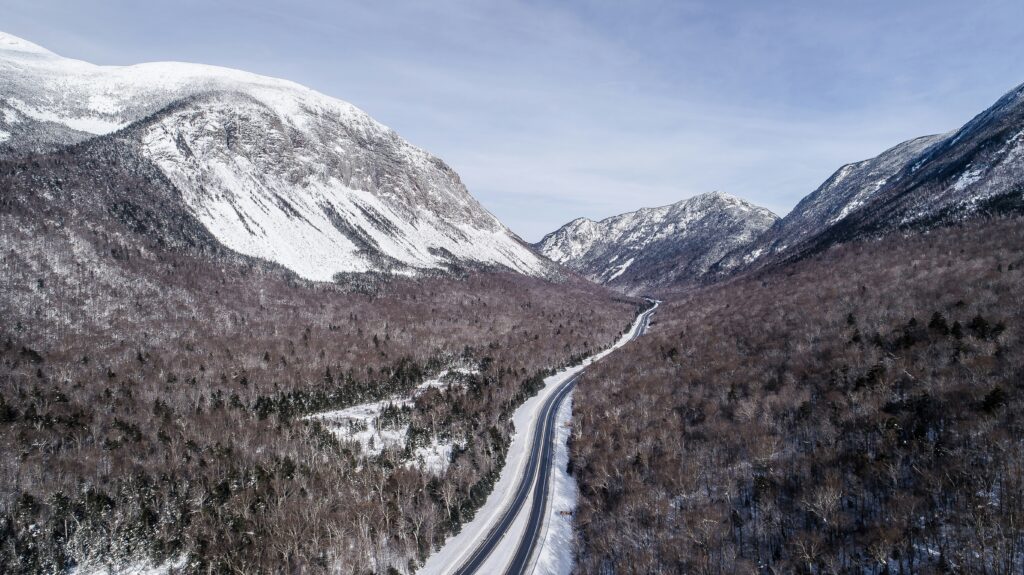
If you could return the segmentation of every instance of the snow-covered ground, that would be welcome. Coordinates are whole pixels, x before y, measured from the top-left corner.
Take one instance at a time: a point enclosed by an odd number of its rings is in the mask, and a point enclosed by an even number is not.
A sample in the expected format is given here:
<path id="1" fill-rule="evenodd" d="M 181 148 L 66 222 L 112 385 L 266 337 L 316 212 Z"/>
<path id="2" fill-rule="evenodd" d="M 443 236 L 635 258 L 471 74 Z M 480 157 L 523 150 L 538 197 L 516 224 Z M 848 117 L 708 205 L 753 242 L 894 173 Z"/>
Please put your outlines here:
<path id="1" fill-rule="evenodd" d="M 584 360 L 582 364 L 567 368 L 545 379 L 545 386 L 515 411 L 513 421 L 516 429 L 506 457 L 506 463 L 492 492 L 471 522 L 463 526 L 461 532 L 447 539 L 443 547 L 429 557 L 419 573 L 423 575 L 441 575 L 454 572 L 480 544 L 514 498 L 516 486 L 525 472 L 536 424 L 546 401 L 564 382 L 578 374 L 588 366 L 628 343 L 643 326 L 643 314 L 635 320 L 629 331 L 625 334 L 611 347 Z M 514 553 L 528 522 L 528 513 L 520 513 L 501 541 L 480 569 L 480 573 L 501 573 Z M 522 509 L 528 510 L 532 500 L 532 495 Z M 567 555 L 571 563 L 571 548 Z"/>
<path id="2" fill-rule="evenodd" d="M 611 281 L 618 277 L 628 269 L 632 264 L 635 260 L 635 257 L 631 257 L 623 263 L 618 265 L 614 268 L 611 269 L 615 271 L 613 271 L 606 281 L 610 282 Z"/>
<path id="3" fill-rule="evenodd" d="M 177 559 L 156 565 L 144 560 L 132 561 L 111 565 L 87 563 L 72 570 L 70 575 L 167 575 L 178 572 L 186 567 L 187 561 L 187 556 L 183 555 Z"/>
<path id="4" fill-rule="evenodd" d="M 319 420 L 340 440 L 359 442 L 363 454 L 370 456 L 379 454 L 388 448 L 401 448 L 405 446 L 408 424 L 381 426 L 380 416 L 389 408 L 400 410 L 411 407 L 416 396 L 431 388 L 445 388 L 458 384 L 451 374 L 472 374 L 476 371 L 465 368 L 455 368 L 445 371 L 417 386 L 408 397 L 393 397 L 385 400 L 360 404 L 337 410 L 322 412 L 306 416 L 306 420 Z M 435 438 L 430 445 L 419 447 L 414 451 L 408 463 L 437 474 L 441 473 L 447 468 L 454 445 L 451 441 L 440 441 Z"/>
<path id="5" fill-rule="evenodd" d="M 569 575 L 572 571 L 574 563 L 574 530 L 573 519 L 578 500 L 578 489 L 576 479 L 568 473 L 569 454 L 568 441 L 570 435 L 574 392 L 571 392 L 559 409 L 556 419 L 556 435 L 555 468 L 552 476 L 551 497 L 546 519 L 545 532 L 533 571 L 537 574 L 552 575 Z"/>

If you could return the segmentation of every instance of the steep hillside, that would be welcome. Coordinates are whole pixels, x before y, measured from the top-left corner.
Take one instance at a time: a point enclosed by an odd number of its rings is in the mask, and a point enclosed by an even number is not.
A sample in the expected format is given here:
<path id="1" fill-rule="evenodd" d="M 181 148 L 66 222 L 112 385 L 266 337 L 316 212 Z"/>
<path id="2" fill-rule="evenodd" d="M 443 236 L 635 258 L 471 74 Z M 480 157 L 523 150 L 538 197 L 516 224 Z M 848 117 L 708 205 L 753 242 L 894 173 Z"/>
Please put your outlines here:
<path id="1" fill-rule="evenodd" d="M 791 212 L 776 222 L 770 229 L 747 248 L 734 251 L 718 265 L 724 272 L 752 262 L 758 258 L 773 255 L 814 237 L 846 217 L 853 211 L 866 203 L 898 172 L 931 145 L 941 140 L 943 136 L 926 136 L 899 144 L 874 158 L 845 165 L 838 170 L 816 190 L 801 200 Z"/>
<path id="2" fill-rule="evenodd" d="M 457 174 L 441 160 L 413 146 L 353 106 L 286 81 L 216 67 L 181 63 L 156 63 L 122 67 L 100 66 L 63 58 L 14 36 L 0 34 L 0 144 L 8 157 L 57 148 L 117 131 L 121 138 L 138 143 L 142 156 L 157 166 L 178 190 L 187 209 L 218 241 L 237 252 L 282 264 L 305 278 L 326 281 L 341 273 L 381 271 L 408 274 L 424 270 L 460 267 L 498 267 L 532 275 L 548 275 L 553 269 L 469 195 Z"/>
<path id="3" fill-rule="evenodd" d="M 677 287 L 699 283 L 710 267 L 731 251 L 744 249 L 778 218 L 771 212 L 729 195 L 716 192 L 694 197 L 668 206 L 644 209 L 612 217 L 596 222 L 583 218 L 575 220 L 543 238 L 536 246 L 542 254 L 575 270 L 594 281 L 622 291 L 636 293 L 668 287 Z"/>
<path id="4" fill-rule="evenodd" d="M 754 268 L 789 259 L 798 258 L 837 243 L 897 230 L 918 229 L 960 221 L 979 215 L 1024 211 L 1024 85 L 1020 85 L 958 130 L 947 134 L 922 137 L 902 143 L 872 159 L 844 166 L 750 246 L 735 250 L 714 268 L 718 274 L 727 274 L 739 267 Z"/>
<path id="5" fill-rule="evenodd" d="M 557 285 L 544 278 L 557 266 L 537 255 L 478 205 L 450 168 L 350 106 L 289 83 L 222 69 L 184 64 L 103 67 L 67 60 L 11 36 L 0 36 L 0 312 L 0 561 L 3 574 L 137 572 L 165 562 L 186 573 L 265 573 L 410 572 L 471 516 L 490 492 L 514 431 L 510 415 L 551 372 L 614 342 L 634 317 L 639 304 L 572 276 Z M 395 440 L 387 445 L 365 445 L 305 415 L 400 397 L 377 423 Z M 447 385 L 412 391 L 444 375 Z"/>

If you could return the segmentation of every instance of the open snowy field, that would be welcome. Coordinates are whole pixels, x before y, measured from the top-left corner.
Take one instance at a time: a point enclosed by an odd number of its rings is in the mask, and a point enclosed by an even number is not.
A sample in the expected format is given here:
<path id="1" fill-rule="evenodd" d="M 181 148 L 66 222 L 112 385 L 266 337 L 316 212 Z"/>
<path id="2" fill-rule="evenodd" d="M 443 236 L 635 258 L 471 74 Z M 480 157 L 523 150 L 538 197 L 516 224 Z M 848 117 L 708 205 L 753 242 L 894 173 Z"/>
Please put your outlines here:
<path id="1" fill-rule="evenodd" d="M 333 410 L 309 415 L 304 419 L 320 421 L 340 440 L 357 442 L 365 456 L 375 456 L 389 448 L 401 449 L 405 446 L 408 427 L 399 417 L 388 418 L 411 408 L 416 396 L 431 388 L 445 389 L 453 385 L 458 385 L 457 374 L 469 375 L 477 372 L 467 368 L 451 368 L 420 384 L 408 397 L 392 397 L 385 400 L 360 404 L 337 410 Z M 418 466 L 435 474 L 442 474 L 449 463 L 454 445 L 451 441 L 443 441 L 433 437 L 431 444 L 415 448 L 407 464 Z"/>

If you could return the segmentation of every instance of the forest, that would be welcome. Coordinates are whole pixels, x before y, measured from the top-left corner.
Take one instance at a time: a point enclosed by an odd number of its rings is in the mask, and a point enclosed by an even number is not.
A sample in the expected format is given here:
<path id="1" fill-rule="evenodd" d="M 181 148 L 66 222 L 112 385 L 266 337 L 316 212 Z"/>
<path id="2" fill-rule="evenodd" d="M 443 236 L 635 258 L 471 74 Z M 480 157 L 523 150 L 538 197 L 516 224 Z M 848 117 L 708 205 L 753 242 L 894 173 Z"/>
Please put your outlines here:
<path id="1" fill-rule="evenodd" d="M 490 492 L 513 432 L 510 412 L 536 390 L 542 376 L 612 344 L 637 314 L 641 302 L 615 296 L 570 276 L 559 284 L 496 270 L 468 270 L 447 276 L 310 283 L 268 263 L 241 257 L 224 250 L 184 211 L 160 173 L 114 141 L 0 163 L 0 368 L 0 572 L 15 574 L 169 561 L 192 573 L 409 573 L 449 534 L 458 531 Z M 409 413 L 407 447 L 370 455 L 302 416 L 408 392 L 426 379 L 454 365 L 474 367 L 460 385 L 417 395 Z M 450 461 L 440 474 L 407 461 L 403 451 L 437 436 L 456 439 Z"/>
<path id="2" fill-rule="evenodd" d="M 1019 218 L 1004 217 L 844 244 L 797 262 L 670 298 L 657 313 L 650 333 L 587 371 L 576 390 L 570 465 L 580 484 L 576 572 L 583 574 L 640 573 L 731 574 L 735 573 L 870 574 L 940 573 L 1019 574 L 1024 563 L 1024 341 L 1024 226 Z"/>

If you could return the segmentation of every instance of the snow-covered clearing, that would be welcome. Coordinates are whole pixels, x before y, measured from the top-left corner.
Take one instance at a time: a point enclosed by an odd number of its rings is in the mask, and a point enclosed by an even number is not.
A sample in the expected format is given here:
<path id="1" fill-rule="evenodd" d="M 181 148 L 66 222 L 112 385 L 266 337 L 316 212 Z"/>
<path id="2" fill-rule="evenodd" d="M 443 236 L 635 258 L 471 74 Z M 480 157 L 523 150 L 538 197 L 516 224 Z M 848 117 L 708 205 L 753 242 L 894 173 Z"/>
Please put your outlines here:
<path id="1" fill-rule="evenodd" d="M 377 455 L 389 448 L 401 448 L 405 446 L 408 427 L 407 423 L 390 424 L 382 420 L 382 415 L 396 412 L 409 408 L 413 405 L 415 397 L 431 388 L 446 389 L 453 385 L 458 385 L 456 374 L 474 374 L 475 370 L 464 368 L 454 368 L 445 371 L 417 386 L 409 396 L 391 398 L 384 400 L 355 405 L 347 408 L 308 415 L 304 419 L 321 421 L 340 441 L 354 441 L 360 444 L 363 454 L 369 456 Z M 454 445 L 451 441 L 441 441 L 435 438 L 429 445 L 416 448 L 408 462 L 436 474 L 440 474 L 447 468 Z"/>
<path id="2" fill-rule="evenodd" d="M 459 533 L 449 538 L 439 550 L 429 557 L 419 573 L 423 575 L 440 575 L 454 572 L 480 544 L 493 527 L 515 496 L 515 489 L 525 472 L 536 427 L 543 406 L 547 399 L 559 389 L 560 385 L 578 374 L 591 364 L 601 359 L 632 340 L 644 324 L 644 315 L 640 315 L 634 322 L 630 329 L 611 347 L 586 359 L 579 365 L 567 368 L 545 379 L 545 386 L 515 411 L 513 418 L 516 431 L 513 435 L 504 466 L 492 492 L 471 522 L 465 524 Z M 480 573 L 500 573 L 513 555 L 525 529 L 529 513 L 520 513 L 499 544 L 480 569 Z M 571 549 L 559 550 L 559 554 L 567 554 L 571 563 Z M 528 510 L 532 499 L 532 494 L 523 507 Z"/>

